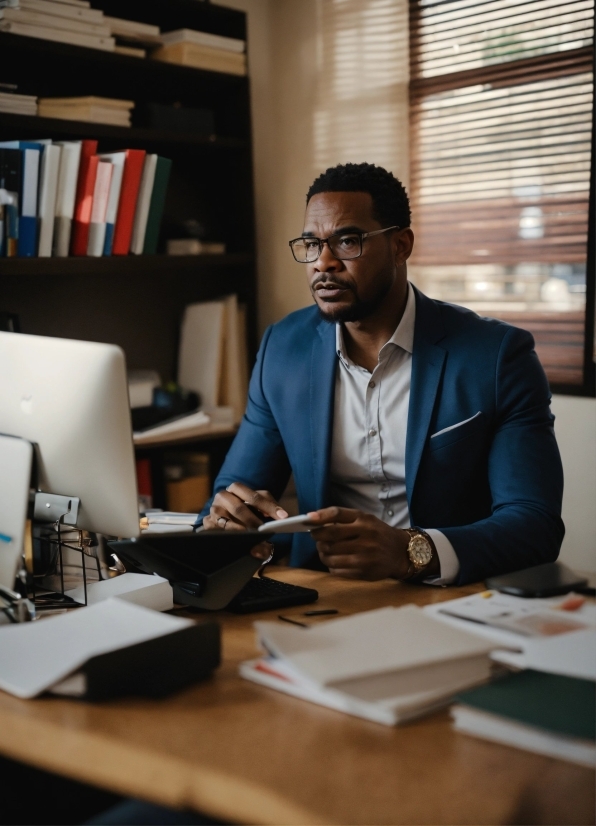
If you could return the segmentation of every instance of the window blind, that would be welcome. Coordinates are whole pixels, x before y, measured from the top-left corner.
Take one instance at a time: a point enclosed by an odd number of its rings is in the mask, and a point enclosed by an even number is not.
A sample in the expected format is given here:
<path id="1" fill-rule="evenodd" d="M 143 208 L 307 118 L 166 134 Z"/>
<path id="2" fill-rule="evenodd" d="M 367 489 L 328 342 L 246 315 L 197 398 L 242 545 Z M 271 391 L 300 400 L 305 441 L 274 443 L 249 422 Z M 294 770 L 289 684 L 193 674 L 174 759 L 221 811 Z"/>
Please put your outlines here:
<path id="1" fill-rule="evenodd" d="M 547 0 L 437 0 L 410 0 L 411 69 L 410 95 L 412 164 L 411 187 L 416 241 L 411 270 L 414 279 L 430 295 L 472 307 L 482 314 L 503 318 L 534 332 L 538 352 L 553 385 L 581 385 L 585 379 L 586 262 L 592 137 L 593 80 L 593 0 L 571 0 L 563 4 Z"/>

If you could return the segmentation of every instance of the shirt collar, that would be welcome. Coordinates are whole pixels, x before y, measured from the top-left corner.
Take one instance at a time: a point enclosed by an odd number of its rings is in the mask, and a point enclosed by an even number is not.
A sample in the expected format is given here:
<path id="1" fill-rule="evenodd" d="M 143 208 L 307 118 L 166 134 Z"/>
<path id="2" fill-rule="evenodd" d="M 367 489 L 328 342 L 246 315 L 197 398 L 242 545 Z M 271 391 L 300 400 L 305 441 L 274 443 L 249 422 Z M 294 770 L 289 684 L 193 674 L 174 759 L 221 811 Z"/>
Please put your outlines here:
<path id="1" fill-rule="evenodd" d="M 412 354 L 413 348 L 416 308 L 415 294 L 412 285 L 408 281 L 408 294 L 406 306 L 401 319 L 393 334 L 386 344 L 393 344 Z M 352 363 L 347 354 L 344 340 L 342 322 L 336 323 L 336 350 L 338 357 L 343 361 L 344 365 L 349 367 Z"/>

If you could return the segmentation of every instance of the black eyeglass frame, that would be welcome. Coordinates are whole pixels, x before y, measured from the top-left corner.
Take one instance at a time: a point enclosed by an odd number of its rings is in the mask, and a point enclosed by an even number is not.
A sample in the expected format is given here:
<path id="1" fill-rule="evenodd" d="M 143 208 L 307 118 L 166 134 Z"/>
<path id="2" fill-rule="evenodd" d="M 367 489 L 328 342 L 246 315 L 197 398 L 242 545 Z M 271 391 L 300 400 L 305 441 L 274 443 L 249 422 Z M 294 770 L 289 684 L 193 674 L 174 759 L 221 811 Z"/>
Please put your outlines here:
<path id="1" fill-rule="evenodd" d="M 313 263 L 322 255 L 323 246 L 326 242 L 333 255 L 340 260 L 353 260 L 361 257 L 363 250 L 362 244 L 365 239 L 371 237 L 396 229 L 402 229 L 397 225 L 369 232 L 363 232 L 356 230 L 349 232 L 343 232 L 335 233 L 324 239 L 315 238 L 314 236 L 303 236 L 293 239 L 288 242 L 292 252 L 293 256 L 297 263 Z M 337 255 L 333 250 L 329 244 L 330 239 L 345 236 L 351 236 L 353 235 L 359 237 L 360 241 L 360 251 L 355 255 L 345 256 Z M 299 241 L 318 241 L 318 249 L 316 257 L 311 260 L 301 260 L 296 256 L 293 245 Z"/>

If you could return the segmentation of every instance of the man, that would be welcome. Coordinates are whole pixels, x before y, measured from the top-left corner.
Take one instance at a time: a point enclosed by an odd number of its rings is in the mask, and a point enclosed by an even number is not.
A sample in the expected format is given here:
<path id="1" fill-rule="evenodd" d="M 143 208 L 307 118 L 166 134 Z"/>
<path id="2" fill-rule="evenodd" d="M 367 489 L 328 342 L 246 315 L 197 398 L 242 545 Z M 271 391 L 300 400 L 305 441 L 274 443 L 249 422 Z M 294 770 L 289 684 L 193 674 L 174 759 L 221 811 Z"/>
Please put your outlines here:
<path id="1" fill-rule="evenodd" d="M 265 331 L 252 377 L 246 414 L 215 484 L 215 495 L 201 515 L 205 529 L 239 530 L 258 527 L 264 517 L 283 518 L 287 515 L 277 501 L 293 471 L 301 513 L 308 512 L 312 531 L 293 535 L 290 565 L 305 567 L 325 566 L 335 575 L 373 580 L 385 578 L 459 584 L 555 560 L 565 531 L 561 520 L 562 470 L 553 429 L 549 389 L 529 333 L 462 308 L 429 299 L 407 282 L 406 263 L 413 246 L 408 198 L 402 184 L 384 169 L 370 164 L 349 164 L 328 169 L 309 189 L 303 234 L 289 243 L 296 260 L 304 264 L 315 306 L 295 312 Z"/>

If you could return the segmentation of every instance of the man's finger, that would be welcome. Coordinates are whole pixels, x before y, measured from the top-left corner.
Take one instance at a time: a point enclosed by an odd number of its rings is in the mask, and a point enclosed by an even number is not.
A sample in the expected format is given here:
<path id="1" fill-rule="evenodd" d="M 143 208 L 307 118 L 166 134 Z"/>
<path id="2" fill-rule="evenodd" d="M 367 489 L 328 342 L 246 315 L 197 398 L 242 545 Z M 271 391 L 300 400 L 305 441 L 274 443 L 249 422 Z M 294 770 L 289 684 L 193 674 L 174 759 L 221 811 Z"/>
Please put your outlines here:
<path id="1" fill-rule="evenodd" d="M 355 509 L 342 508 L 335 506 L 324 508 L 307 514 L 309 522 L 320 524 L 329 523 L 350 523 L 356 521 L 361 512 Z"/>
<path id="2" fill-rule="evenodd" d="M 235 521 L 248 528 L 256 529 L 262 524 L 263 520 L 247 507 L 244 503 L 242 499 L 232 493 L 225 491 L 220 491 L 211 508 L 211 514 L 217 509 L 217 516 L 225 516 Z"/>
<path id="3" fill-rule="evenodd" d="M 258 510 L 265 515 L 275 519 L 283 519 L 288 517 L 288 513 L 274 499 L 268 491 L 256 491 L 241 483 L 235 482 L 228 486 L 227 491 L 235 495 L 246 504 Z"/>

